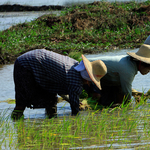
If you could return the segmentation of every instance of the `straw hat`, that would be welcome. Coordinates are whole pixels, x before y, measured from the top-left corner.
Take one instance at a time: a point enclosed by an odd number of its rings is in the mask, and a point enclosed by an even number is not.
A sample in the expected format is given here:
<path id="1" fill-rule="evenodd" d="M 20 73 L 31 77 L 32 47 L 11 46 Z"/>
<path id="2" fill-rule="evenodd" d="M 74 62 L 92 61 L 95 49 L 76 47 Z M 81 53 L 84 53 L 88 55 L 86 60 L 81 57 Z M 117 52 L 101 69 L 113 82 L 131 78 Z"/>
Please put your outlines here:
<path id="1" fill-rule="evenodd" d="M 99 89 L 101 90 L 100 80 L 107 72 L 107 68 L 103 61 L 99 60 L 98 60 L 91 62 L 82 54 L 82 56 L 83 62 L 88 74 L 89 74 L 89 76 Z"/>
<path id="2" fill-rule="evenodd" d="M 136 53 L 131 52 L 127 52 L 127 54 L 136 59 L 145 63 L 150 64 L 150 45 L 144 44 L 143 44 Z"/>

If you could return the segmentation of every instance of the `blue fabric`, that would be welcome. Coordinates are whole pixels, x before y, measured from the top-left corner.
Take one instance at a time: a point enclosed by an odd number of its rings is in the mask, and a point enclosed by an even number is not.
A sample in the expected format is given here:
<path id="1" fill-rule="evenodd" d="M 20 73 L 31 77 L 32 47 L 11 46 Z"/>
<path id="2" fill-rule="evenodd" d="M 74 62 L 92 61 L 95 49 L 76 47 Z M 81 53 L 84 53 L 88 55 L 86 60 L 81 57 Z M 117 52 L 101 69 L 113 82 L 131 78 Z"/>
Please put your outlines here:
<path id="1" fill-rule="evenodd" d="M 80 72 L 81 75 L 83 79 L 87 80 L 92 82 L 92 80 L 89 76 L 89 74 L 88 74 L 84 65 L 83 60 L 79 63 L 80 64 L 73 68 L 76 70 L 79 72 Z"/>
<path id="2" fill-rule="evenodd" d="M 84 71 L 85 69 L 85 65 L 84 67 L 83 59 L 78 65 L 74 67 L 74 69 L 80 72 L 80 71 Z"/>

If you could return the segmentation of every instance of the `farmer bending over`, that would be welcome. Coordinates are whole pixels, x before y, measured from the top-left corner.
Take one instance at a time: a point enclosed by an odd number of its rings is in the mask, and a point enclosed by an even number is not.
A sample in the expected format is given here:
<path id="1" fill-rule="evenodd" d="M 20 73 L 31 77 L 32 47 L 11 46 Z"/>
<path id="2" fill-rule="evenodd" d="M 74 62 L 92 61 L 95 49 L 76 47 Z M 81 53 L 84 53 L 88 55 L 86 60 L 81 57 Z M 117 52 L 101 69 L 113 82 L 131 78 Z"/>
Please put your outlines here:
<path id="1" fill-rule="evenodd" d="M 77 115 L 79 111 L 79 96 L 82 91 L 83 84 L 88 84 L 94 82 L 97 87 L 101 90 L 100 79 L 107 73 L 107 69 L 104 63 L 100 60 L 98 60 L 91 62 L 82 54 L 82 60 L 79 65 L 79 62 L 69 57 L 58 54 L 54 52 L 43 49 L 36 49 L 38 50 L 33 50 L 26 53 L 17 58 L 14 65 L 14 75 L 15 91 L 16 105 L 12 113 L 11 117 L 15 119 L 19 119 L 23 114 L 26 107 L 33 108 L 46 108 L 47 115 L 51 118 L 57 111 L 56 107 L 57 101 L 57 95 L 69 95 L 71 109 L 72 111 L 72 115 Z"/>
<path id="2" fill-rule="evenodd" d="M 91 84 L 90 88 L 87 86 L 83 87 L 87 90 L 88 94 L 94 98 L 98 99 L 99 104 L 101 104 L 105 106 L 110 106 L 111 104 L 122 103 L 124 98 L 125 98 L 125 103 L 130 101 L 132 94 L 132 83 L 134 79 L 134 78 L 138 71 L 143 75 L 146 75 L 150 70 L 150 45 L 146 44 L 143 44 L 136 53 L 128 52 L 126 53 L 129 55 L 113 56 L 97 57 L 89 58 L 88 60 L 92 62 L 98 60 L 102 60 L 105 64 L 107 68 L 107 73 L 101 80 L 101 84 L 102 90 L 100 90 L 93 84 Z M 144 42 L 147 43 L 147 40 Z M 150 42 L 150 38 L 149 36 L 149 40 Z"/>

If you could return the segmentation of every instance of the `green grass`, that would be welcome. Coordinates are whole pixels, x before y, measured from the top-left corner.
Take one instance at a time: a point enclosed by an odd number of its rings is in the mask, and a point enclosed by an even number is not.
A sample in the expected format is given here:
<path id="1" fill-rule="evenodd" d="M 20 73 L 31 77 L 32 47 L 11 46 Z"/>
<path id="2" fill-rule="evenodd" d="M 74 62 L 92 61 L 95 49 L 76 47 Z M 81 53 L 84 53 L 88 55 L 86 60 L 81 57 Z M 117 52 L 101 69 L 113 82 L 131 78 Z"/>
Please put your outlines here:
<path id="1" fill-rule="evenodd" d="M 139 11 L 140 7 L 149 5 L 150 1 L 148 1 L 141 3 L 132 2 L 128 3 L 118 3 L 116 2 L 112 3 L 100 2 L 96 2 L 92 4 L 73 6 L 61 12 L 59 17 L 51 14 L 40 17 L 30 22 L 21 23 L 14 26 L 7 30 L 0 32 L 0 56 L 4 60 L 0 62 L 1 63 L 13 62 L 16 57 L 27 51 L 38 48 L 43 48 L 57 52 L 63 54 L 68 54 L 71 52 L 94 53 L 113 50 L 113 49 L 132 48 L 138 48 L 145 40 L 149 36 L 150 32 L 150 23 L 148 17 L 148 13 L 144 10 Z"/>
<path id="2" fill-rule="evenodd" d="M 97 146 L 96 150 L 97 149 L 113 149 L 118 148 L 122 149 L 127 148 L 132 148 L 134 145 L 134 149 L 148 149 L 150 145 L 149 141 L 150 139 L 150 121 L 149 123 L 150 115 L 150 105 L 144 101 L 141 101 L 139 104 L 132 103 L 111 109 L 110 108 L 94 111 L 82 111 L 78 117 L 73 117 L 67 116 L 50 119 L 33 119 L 19 120 L 13 123 L 11 120 L 3 119 L 2 114 L 0 121 L 1 125 L 0 130 L 1 130 L 0 139 L 0 145 L 5 148 L 24 149 L 62 149 L 62 150 L 71 148 L 75 149 L 79 147 L 81 149 L 84 147 L 90 148 L 90 146 Z"/>

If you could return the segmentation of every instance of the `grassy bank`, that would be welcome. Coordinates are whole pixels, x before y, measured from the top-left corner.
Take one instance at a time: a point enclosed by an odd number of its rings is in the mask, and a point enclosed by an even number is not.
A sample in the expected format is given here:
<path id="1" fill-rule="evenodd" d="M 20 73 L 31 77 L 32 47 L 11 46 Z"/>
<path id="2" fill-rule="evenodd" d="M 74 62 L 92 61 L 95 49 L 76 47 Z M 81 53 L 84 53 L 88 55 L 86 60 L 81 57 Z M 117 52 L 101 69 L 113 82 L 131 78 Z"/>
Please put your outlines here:
<path id="1" fill-rule="evenodd" d="M 82 5 L 71 7 L 66 9 L 61 12 L 60 16 L 46 15 L 39 18 L 33 21 L 20 24 L 13 26 L 7 30 L 0 32 L 0 64 L 5 63 L 12 62 L 21 54 L 27 51 L 38 48 L 43 48 L 57 52 L 63 54 L 68 54 L 72 51 L 79 51 L 82 53 L 94 53 L 116 49 L 129 48 L 135 48 L 139 47 L 150 34 L 150 15 L 149 8 L 150 0 L 142 3 L 131 2 L 129 3 L 121 3 L 95 2 L 90 4 Z"/>
<path id="2" fill-rule="evenodd" d="M 73 117 L 67 116 L 62 117 L 53 119 L 37 119 L 33 120 L 33 119 L 20 120 L 16 122 L 12 122 L 1 117 L 0 120 L 1 125 L 0 144 L 3 149 L 50 149 L 58 149 L 62 150 L 73 149 L 146 149 L 148 150 L 150 145 L 150 125 L 149 118 L 150 120 L 149 109 L 149 104 L 141 101 L 139 104 L 135 105 L 131 102 L 129 105 L 118 107 L 114 109 L 107 108 L 102 111 L 91 111 L 81 112 L 81 115 L 77 117 Z"/>

